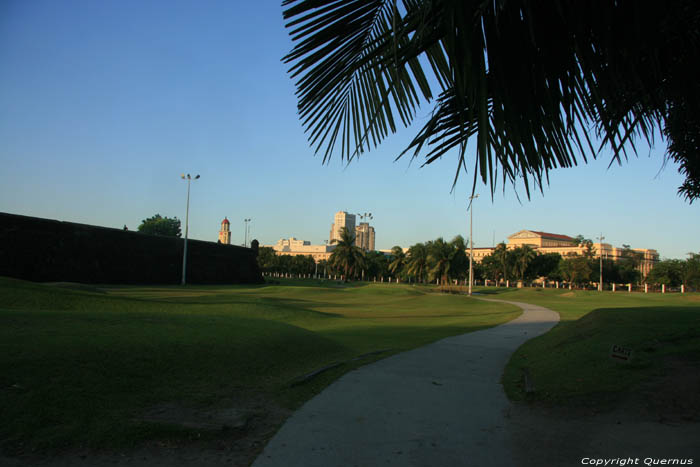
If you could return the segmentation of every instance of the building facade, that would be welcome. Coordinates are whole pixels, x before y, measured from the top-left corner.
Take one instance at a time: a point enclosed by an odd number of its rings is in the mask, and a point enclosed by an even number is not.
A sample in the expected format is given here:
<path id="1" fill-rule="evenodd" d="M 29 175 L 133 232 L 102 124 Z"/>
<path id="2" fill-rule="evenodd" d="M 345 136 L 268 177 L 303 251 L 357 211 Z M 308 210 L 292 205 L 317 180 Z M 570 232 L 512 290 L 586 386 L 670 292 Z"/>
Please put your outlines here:
<path id="1" fill-rule="evenodd" d="M 230 223 L 226 217 L 221 223 L 221 227 L 218 238 L 218 243 L 225 244 L 230 244 L 231 236 L 230 227 Z"/>
<path id="2" fill-rule="evenodd" d="M 507 245 L 508 250 L 527 245 L 542 254 L 557 253 L 564 257 L 572 255 L 584 255 L 588 250 L 585 245 L 576 245 L 576 240 L 569 236 L 529 230 L 522 230 L 508 237 Z M 610 244 L 598 242 L 592 244 L 592 255 L 598 259 L 602 254 L 603 259 L 609 259 L 617 261 L 623 258 L 624 248 L 615 247 Z M 659 260 L 659 255 L 656 250 L 635 248 L 631 250 L 641 255 L 639 269 L 644 278 Z M 494 248 L 474 248 L 474 261 L 479 262 L 494 251 Z M 469 249 L 466 254 L 469 255 Z"/>
<path id="3" fill-rule="evenodd" d="M 375 229 L 366 222 L 362 222 L 355 228 L 355 245 L 362 249 L 366 251 L 375 251 Z"/>
<path id="4" fill-rule="evenodd" d="M 277 255 L 288 255 L 292 256 L 301 255 L 306 255 L 311 256 L 316 262 L 329 259 L 336 245 L 312 245 L 309 241 L 299 240 L 293 237 L 286 239 L 281 239 L 274 245 L 265 245 L 268 247 L 273 249 Z"/>
<path id="5" fill-rule="evenodd" d="M 356 217 L 354 214 L 350 214 L 344 211 L 340 211 L 335 214 L 333 223 L 331 227 L 329 239 L 329 243 L 340 240 L 340 233 L 342 228 L 345 227 L 351 234 L 355 234 L 356 221 Z"/>

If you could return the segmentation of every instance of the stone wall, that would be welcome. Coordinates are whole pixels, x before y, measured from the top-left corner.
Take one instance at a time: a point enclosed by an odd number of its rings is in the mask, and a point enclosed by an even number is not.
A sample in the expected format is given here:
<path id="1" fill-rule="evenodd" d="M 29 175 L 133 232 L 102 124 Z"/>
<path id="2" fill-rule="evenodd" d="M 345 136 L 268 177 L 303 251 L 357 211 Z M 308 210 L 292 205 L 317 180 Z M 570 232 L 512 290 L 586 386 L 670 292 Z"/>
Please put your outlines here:
<path id="1" fill-rule="evenodd" d="M 0 213 L 0 275 L 21 279 L 42 282 L 60 281 L 102 284 L 179 284 L 181 279 L 184 239 L 178 238 L 153 236 L 130 231 L 4 213 Z M 192 240 L 188 240 L 187 283 L 212 284 L 257 283 L 263 282 L 257 263 L 257 251 L 239 246 Z"/>

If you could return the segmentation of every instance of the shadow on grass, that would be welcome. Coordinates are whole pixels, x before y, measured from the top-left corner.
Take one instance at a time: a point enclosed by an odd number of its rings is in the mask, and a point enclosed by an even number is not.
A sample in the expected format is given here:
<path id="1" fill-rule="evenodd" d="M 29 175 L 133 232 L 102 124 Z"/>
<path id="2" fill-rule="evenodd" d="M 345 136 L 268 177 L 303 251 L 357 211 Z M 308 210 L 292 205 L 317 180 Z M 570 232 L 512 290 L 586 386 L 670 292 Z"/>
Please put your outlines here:
<path id="1" fill-rule="evenodd" d="M 493 288 L 489 288 L 479 289 L 473 294 L 480 295 L 501 295 L 514 292 L 519 289 L 501 287 L 497 288 L 495 287 Z"/>
<path id="2" fill-rule="evenodd" d="M 510 399 L 518 400 L 540 401 L 566 407 L 575 406 L 584 403 L 594 407 L 621 401 L 633 387 L 662 375 L 666 370 L 666 362 L 669 358 L 691 362 L 683 368 L 696 368 L 700 358 L 700 307 L 684 306 L 649 306 L 645 307 L 596 308 L 577 319 L 561 323 L 549 332 L 527 342 L 512 355 L 503 377 L 504 387 Z M 630 360 L 625 364 L 610 357 L 613 344 L 631 350 Z M 537 389 L 533 394 L 527 394 L 522 376 L 526 370 Z"/>

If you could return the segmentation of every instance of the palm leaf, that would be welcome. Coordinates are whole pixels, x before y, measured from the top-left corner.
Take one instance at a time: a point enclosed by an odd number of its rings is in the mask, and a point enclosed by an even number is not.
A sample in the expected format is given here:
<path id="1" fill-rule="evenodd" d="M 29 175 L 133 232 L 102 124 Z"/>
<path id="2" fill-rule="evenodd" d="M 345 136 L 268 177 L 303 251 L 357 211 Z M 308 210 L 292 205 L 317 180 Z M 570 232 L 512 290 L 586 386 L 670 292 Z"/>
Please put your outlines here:
<path id="1" fill-rule="evenodd" d="M 688 79 L 687 65 L 700 56 L 700 6 L 689 0 L 657 4 L 630 0 L 589 2 L 512 0 L 403 0 L 400 6 L 395 0 L 286 0 L 284 16 L 296 46 L 283 60 L 291 64 L 290 74 L 296 80 L 300 116 L 316 152 L 323 151 L 325 163 L 336 150 L 339 138 L 341 159 L 348 160 L 376 146 L 400 124 L 410 125 L 420 104 L 439 96 L 431 116 L 400 157 L 409 152 L 429 164 L 451 152 L 457 155 L 456 183 L 461 171 L 473 170 L 473 184 L 479 179 L 494 189 L 500 177 L 504 184 L 521 179 L 529 197 L 531 188 L 541 188 L 553 168 L 574 166 L 610 147 L 613 161 L 620 161 L 636 151 L 635 141 L 641 137 L 651 143 L 657 129 L 669 124 L 670 114 L 685 97 L 692 96 L 686 116 L 700 113 L 700 79 Z M 700 177 L 697 148 L 684 142 L 692 138 L 692 123 L 678 124 L 663 134 L 676 146 L 670 156 L 679 161 L 688 178 L 689 200 L 700 194 L 694 187 Z M 466 153 L 470 138 L 476 137 L 475 154 Z M 600 139 L 600 147 L 593 146 L 591 134 Z M 429 80 L 424 67 L 433 75 Z"/>
<path id="2" fill-rule="evenodd" d="M 407 126 L 412 120 L 419 100 L 418 88 L 424 98 L 431 99 L 430 89 L 417 57 L 405 60 L 402 66 L 397 66 L 392 51 L 403 50 L 409 40 L 407 34 L 396 34 L 394 27 L 399 14 L 394 1 L 385 0 L 323 1 L 298 1 L 286 0 L 282 6 L 297 4 L 284 11 L 292 39 L 299 42 L 283 60 L 293 64 L 290 69 L 291 76 L 296 79 L 299 115 L 317 153 L 325 147 L 323 162 L 329 161 L 339 139 L 341 140 L 341 157 L 348 160 L 378 144 L 390 133 L 397 130 L 397 119 Z"/>

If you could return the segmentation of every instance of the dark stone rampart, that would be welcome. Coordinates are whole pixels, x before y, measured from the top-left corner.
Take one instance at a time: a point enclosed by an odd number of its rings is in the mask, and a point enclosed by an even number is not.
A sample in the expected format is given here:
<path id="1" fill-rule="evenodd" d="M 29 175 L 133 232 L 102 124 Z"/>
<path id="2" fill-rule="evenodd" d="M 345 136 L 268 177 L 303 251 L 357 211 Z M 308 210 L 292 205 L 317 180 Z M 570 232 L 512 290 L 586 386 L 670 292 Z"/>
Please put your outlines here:
<path id="1" fill-rule="evenodd" d="M 154 236 L 131 231 L 3 213 L 0 213 L 0 275 L 39 282 L 61 281 L 100 284 L 179 284 L 181 279 L 184 238 Z M 257 252 L 251 249 L 233 245 L 226 245 L 190 239 L 188 243 L 187 283 L 211 284 L 258 283 L 264 282 L 256 261 Z"/>

